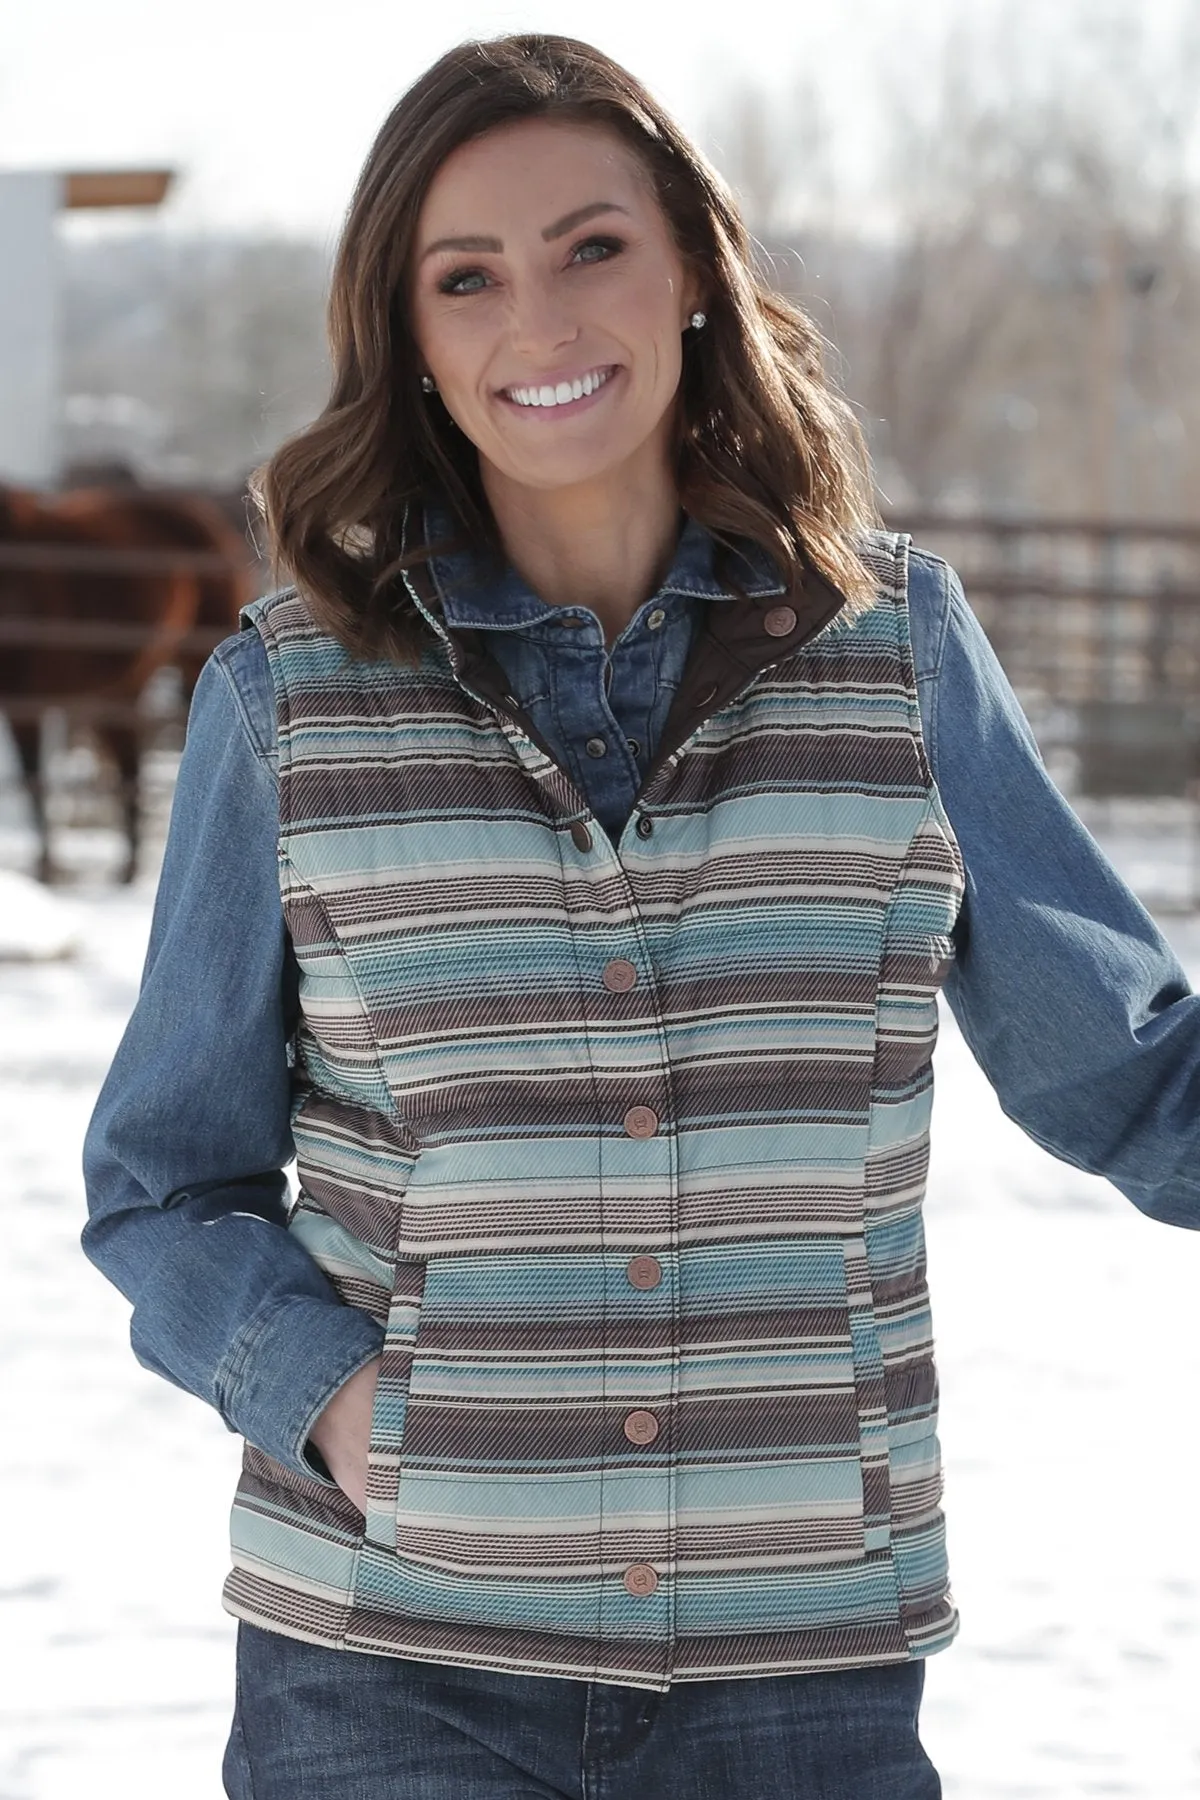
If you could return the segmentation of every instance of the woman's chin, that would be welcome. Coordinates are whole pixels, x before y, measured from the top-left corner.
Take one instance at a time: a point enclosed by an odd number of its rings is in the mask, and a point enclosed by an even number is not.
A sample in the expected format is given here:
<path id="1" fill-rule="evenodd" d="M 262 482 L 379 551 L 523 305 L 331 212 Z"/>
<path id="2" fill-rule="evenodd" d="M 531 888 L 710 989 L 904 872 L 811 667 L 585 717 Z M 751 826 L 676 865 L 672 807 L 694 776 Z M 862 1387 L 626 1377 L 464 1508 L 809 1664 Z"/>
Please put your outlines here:
<path id="1" fill-rule="evenodd" d="M 627 455 L 610 448 L 606 451 L 594 446 L 560 444 L 534 455 L 525 452 L 495 459 L 493 467 L 509 482 L 543 491 L 603 482 L 606 478 L 615 476 L 627 460 Z"/>

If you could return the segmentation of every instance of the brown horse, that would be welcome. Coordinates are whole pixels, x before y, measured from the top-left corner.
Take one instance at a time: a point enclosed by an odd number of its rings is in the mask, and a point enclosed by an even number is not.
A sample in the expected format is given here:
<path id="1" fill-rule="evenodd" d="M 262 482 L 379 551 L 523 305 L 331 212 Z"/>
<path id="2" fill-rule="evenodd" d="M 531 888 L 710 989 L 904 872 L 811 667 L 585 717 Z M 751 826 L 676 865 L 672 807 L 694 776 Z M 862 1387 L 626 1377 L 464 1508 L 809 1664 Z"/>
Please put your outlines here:
<path id="1" fill-rule="evenodd" d="M 86 724 L 117 767 L 127 845 L 124 880 L 136 873 L 139 844 L 139 771 L 146 721 L 137 704 L 150 678 L 162 668 L 176 668 L 187 701 L 209 649 L 237 627 L 238 609 L 255 596 L 250 546 L 214 503 L 199 497 L 151 490 L 85 489 L 47 497 L 0 487 L 0 710 L 9 720 L 29 794 L 39 840 L 38 878 L 50 880 L 52 868 L 40 756 L 42 715 L 62 708 L 73 724 Z"/>

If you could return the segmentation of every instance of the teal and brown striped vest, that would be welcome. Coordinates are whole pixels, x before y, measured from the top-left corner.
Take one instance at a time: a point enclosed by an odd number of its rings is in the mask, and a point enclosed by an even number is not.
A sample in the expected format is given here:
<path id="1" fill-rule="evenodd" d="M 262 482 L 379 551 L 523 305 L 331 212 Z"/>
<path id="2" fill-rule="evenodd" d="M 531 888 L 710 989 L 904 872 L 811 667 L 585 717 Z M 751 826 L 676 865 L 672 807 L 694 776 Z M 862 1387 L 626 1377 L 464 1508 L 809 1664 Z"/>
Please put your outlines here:
<path id="1" fill-rule="evenodd" d="M 429 615 L 430 643 L 418 667 L 353 661 L 288 592 L 254 609 L 278 697 L 281 895 L 301 974 L 294 1123 L 300 1194 L 290 1226 L 347 1300 L 386 1329 L 371 1439 L 368 1513 L 248 1447 L 234 1511 L 228 1610 L 263 1627 L 349 1650 L 639 1685 L 895 1663 L 941 1648 L 958 1625 L 948 1589 L 922 1215 L 937 1005 L 963 889 L 962 863 L 924 755 L 908 629 L 906 539 L 879 534 L 867 546 L 879 598 L 852 620 L 814 576 L 809 614 L 764 596 L 718 601 L 633 816 L 613 846 L 567 777 L 506 701 L 493 669 Z"/>

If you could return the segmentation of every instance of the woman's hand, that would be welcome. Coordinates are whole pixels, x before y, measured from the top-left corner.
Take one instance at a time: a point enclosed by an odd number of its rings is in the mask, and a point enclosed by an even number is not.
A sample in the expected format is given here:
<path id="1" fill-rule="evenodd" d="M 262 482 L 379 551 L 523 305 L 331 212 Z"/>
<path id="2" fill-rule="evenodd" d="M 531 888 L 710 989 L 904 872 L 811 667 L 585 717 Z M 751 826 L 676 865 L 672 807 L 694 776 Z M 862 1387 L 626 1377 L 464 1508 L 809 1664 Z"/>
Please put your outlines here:
<path id="1" fill-rule="evenodd" d="M 310 1433 L 310 1441 L 323 1457 L 334 1480 L 346 1495 L 365 1515 L 368 1447 L 374 1398 L 381 1360 L 378 1356 L 357 1371 L 336 1392 L 319 1416 Z"/>

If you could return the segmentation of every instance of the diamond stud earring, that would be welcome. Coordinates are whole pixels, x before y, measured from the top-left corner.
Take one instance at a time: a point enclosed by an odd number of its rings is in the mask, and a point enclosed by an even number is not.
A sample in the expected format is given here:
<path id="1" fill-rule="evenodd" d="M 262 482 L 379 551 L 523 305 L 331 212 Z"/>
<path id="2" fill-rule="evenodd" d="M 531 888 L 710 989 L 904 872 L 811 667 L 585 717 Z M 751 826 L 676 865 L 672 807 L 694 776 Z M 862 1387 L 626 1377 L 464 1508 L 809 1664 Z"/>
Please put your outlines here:
<path id="1" fill-rule="evenodd" d="M 689 322 L 692 328 L 698 331 L 704 327 L 707 321 L 706 314 L 702 311 L 696 311 L 690 317 Z"/>
<path id="2" fill-rule="evenodd" d="M 432 376 L 428 374 L 424 374 L 421 378 L 421 386 L 423 391 L 427 394 L 432 393 L 436 391 L 436 384 Z"/>

